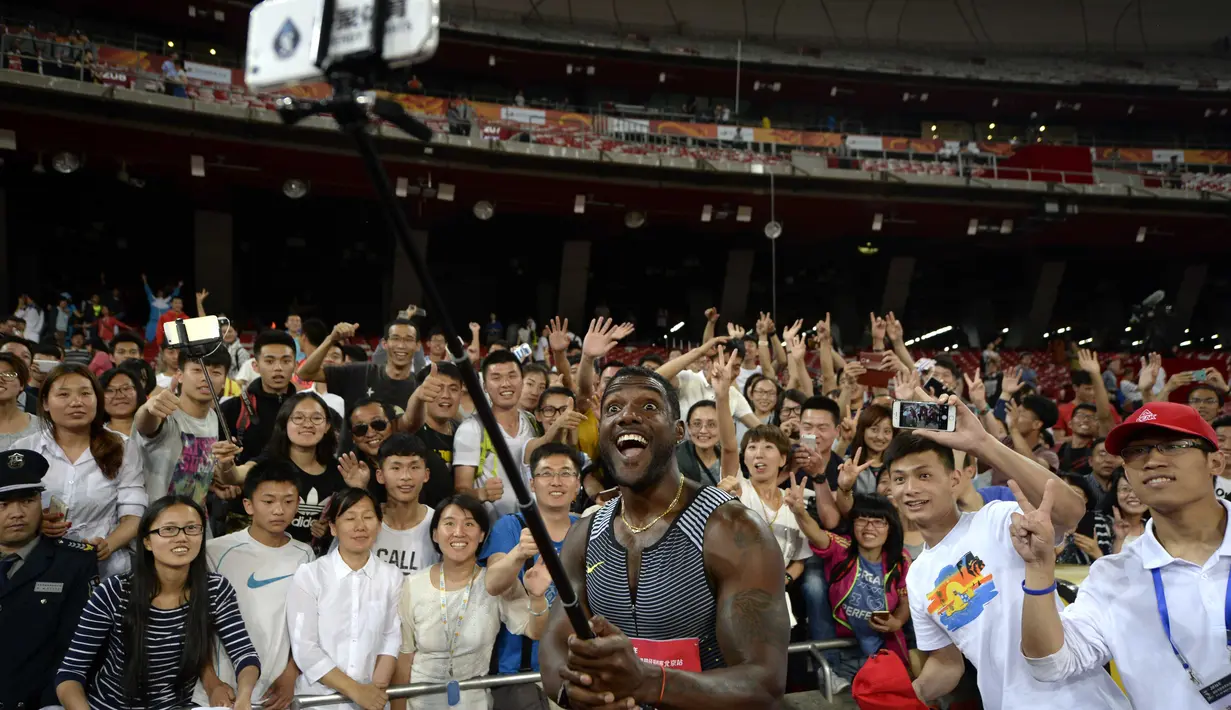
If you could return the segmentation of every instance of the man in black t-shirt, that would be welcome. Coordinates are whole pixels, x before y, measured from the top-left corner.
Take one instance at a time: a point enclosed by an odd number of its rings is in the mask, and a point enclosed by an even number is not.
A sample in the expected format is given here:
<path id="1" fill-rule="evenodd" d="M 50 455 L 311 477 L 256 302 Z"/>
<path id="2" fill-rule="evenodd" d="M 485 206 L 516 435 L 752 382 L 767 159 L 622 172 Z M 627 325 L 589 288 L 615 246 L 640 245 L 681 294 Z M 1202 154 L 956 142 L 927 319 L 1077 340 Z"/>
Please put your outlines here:
<path id="1" fill-rule="evenodd" d="M 1070 427 L 1073 433 L 1069 441 L 1061 446 L 1058 453 L 1060 464 L 1060 470 L 1084 475 L 1092 473 L 1091 460 L 1094 439 L 1098 433 L 1098 417 L 1095 405 L 1087 403 L 1079 403 L 1074 406 L 1070 421 Z"/>
<path id="2" fill-rule="evenodd" d="M 354 363 L 336 366 L 325 366 L 324 362 L 331 345 L 341 345 L 354 336 L 359 325 L 351 323 L 338 323 L 322 344 L 300 364 L 297 374 L 301 380 L 325 381 L 329 392 L 344 399 L 347 419 L 356 402 L 365 398 L 373 399 L 393 407 L 398 414 L 404 410 L 416 385 L 412 370 L 413 355 L 418 349 L 418 331 L 411 321 L 400 317 L 386 327 L 381 343 L 389 355 L 383 365 L 372 363 Z M 344 431 L 344 442 L 349 442 L 349 431 Z"/>

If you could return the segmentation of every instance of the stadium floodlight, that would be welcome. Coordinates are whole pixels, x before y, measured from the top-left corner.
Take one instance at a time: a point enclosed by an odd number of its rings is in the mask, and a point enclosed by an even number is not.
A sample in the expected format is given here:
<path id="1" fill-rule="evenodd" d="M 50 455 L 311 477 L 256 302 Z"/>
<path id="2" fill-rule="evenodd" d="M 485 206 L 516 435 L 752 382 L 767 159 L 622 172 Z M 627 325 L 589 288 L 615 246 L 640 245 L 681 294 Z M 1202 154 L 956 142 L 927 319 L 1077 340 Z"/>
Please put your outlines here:
<path id="1" fill-rule="evenodd" d="M 677 332 L 685 326 L 685 321 L 680 321 L 671 328 L 669 332 L 673 333 Z"/>
<path id="2" fill-rule="evenodd" d="M 283 187 L 283 191 L 286 196 L 292 199 L 299 199 L 307 195 L 309 191 L 310 185 L 307 181 L 297 178 L 292 178 L 285 181 Z"/>
<path id="3" fill-rule="evenodd" d="M 67 151 L 64 151 L 57 154 L 53 157 L 53 168 L 58 172 L 65 174 L 69 174 L 76 171 L 80 168 L 81 162 L 77 155 Z"/>
<path id="4" fill-rule="evenodd" d="M 748 223 L 751 221 L 752 213 L 752 206 L 738 206 L 736 218 L 737 222 Z"/>
<path id="5" fill-rule="evenodd" d="M 583 194 L 579 194 L 575 196 L 574 209 L 574 214 L 584 214 L 586 206 L 586 196 Z"/>
<path id="6" fill-rule="evenodd" d="M 713 207 L 709 204 L 704 204 L 701 215 L 701 221 L 707 223 L 712 221 L 713 211 Z"/>
<path id="7" fill-rule="evenodd" d="M 1148 228 L 1144 226 L 1141 226 L 1138 231 L 1135 239 L 1136 243 L 1143 243 L 1145 240 L 1148 232 Z"/>
<path id="8" fill-rule="evenodd" d="M 771 240 L 776 240 L 781 236 L 783 229 L 781 223 L 774 221 L 769 221 L 764 228 L 764 232 L 766 237 Z"/>
<path id="9" fill-rule="evenodd" d="M 642 227 L 646 221 L 646 217 L 643 212 L 635 211 L 630 211 L 626 213 L 624 221 L 626 227 L 630 229 L 636 229 Z"/>
<path id="10" fill-rule="evenodd" d="M 1045 132 L 1047 128 L 1046 125 L 1040 125 L 1039 130 L 1039 132 Z"/>
<path id="11" fill-rule="evenodd" d="M 484 200 L 480 200 L 473 206 L 473 215 L 480 220 L 485 221 L 490 220 L 494 214 L 494 206 L 491 202 Z"/>
<path id="12" fill-rule="evenodd" d="M 996 122 L 992 122 L 988 124 L 989 131 L 990 130 L 994 130 L 996 127 Z"/>

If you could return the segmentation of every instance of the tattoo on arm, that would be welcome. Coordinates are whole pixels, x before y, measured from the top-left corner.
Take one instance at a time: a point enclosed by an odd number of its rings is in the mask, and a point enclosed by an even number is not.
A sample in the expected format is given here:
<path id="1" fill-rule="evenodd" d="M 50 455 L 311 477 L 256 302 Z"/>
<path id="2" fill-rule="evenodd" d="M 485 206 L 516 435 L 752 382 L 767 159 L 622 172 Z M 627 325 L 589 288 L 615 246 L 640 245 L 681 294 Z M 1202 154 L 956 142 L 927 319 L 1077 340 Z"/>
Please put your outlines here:
<path id="1" fill-rule="evenodd" d="M 774 599 L 766 590 L 752 588 L 738 592 L 728 600 L 724 613 L 730 620 L 731 628 L 739 637 L 755 643 L 764 644 L 773 643 L 776 639 L 771 636 L 770 629 L 773 625 L 766 623 L 766 617 L 773 613 Z"/>

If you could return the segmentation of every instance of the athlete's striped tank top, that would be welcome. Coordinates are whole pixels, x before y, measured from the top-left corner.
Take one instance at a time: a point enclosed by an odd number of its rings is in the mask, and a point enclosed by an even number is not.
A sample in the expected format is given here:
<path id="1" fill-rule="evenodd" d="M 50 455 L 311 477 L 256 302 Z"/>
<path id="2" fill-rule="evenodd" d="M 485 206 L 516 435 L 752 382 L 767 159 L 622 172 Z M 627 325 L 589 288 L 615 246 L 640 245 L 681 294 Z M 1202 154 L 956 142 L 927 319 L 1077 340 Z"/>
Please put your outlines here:
<path id="1" fill-rule="evenodd" d="M 716 487 L 702 487 L 659 541 L 642 551 L 635 599 L 630 592 L 626 548 L 615 539 L 613 526 L 619 515 L 621 502 L 618 498 L 606 504 L 594 514 L 586 550 L 586 594 L 590 610 L 605 617 L 629 637 L 659 640 L 698 638 L 702 670 L 726 667 L 716 639 L 716 599 L 705 574 L 702 548 L 707 520 L 713 511 L 734 498 Z"/>

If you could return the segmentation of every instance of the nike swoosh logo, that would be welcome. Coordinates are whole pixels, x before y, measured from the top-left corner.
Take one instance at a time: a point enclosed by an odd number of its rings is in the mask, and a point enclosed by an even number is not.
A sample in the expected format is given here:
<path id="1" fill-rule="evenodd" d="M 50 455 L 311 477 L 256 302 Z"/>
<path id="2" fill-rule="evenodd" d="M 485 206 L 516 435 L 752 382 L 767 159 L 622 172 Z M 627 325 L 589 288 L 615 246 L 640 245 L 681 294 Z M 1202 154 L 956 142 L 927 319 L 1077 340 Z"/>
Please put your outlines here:
<path id="1" fill-rule="evenodd" d="M 255 575 L 251 573 L 246 585 L 251 589 L 256 589 L 293 576 L 294 575 L 285 575 L 273 578 L 262 580 L 256 580 Z"/>
<path id="2" fill-rule="evenodd" d="M 606 561 L 600 561 L 587 568 L 587 574 L 591 573 Z"/>

